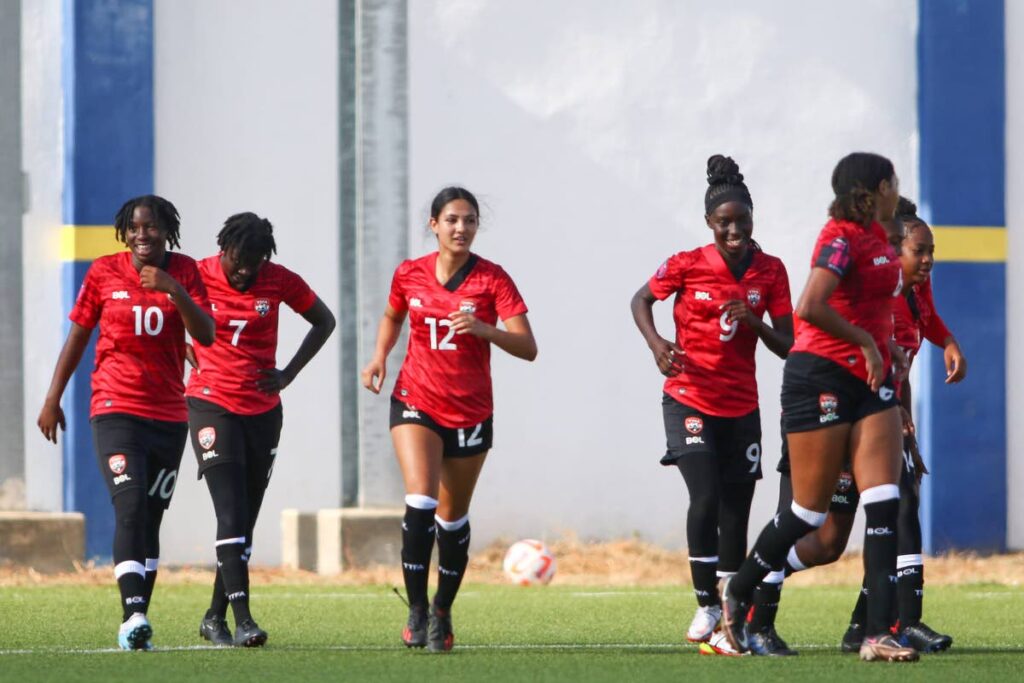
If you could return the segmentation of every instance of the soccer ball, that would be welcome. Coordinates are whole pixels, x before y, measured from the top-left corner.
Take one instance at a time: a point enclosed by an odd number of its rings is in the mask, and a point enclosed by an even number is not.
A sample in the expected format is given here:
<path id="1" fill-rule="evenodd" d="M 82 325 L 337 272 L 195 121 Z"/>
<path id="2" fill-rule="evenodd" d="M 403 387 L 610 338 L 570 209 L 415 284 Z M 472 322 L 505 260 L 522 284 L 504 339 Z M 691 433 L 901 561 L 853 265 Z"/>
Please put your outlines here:
<path id="1" fill-rule="evenodd" d="M 512 582 L 523 586 L 536 585 L 544 585 L 550 582 L 556 570 L 556 562 L 554 556 L 545 544 L 538 540 L 526 539 L 514 543 L 506 553 L 503 563 L 503 571 L 506 577 Z"/>

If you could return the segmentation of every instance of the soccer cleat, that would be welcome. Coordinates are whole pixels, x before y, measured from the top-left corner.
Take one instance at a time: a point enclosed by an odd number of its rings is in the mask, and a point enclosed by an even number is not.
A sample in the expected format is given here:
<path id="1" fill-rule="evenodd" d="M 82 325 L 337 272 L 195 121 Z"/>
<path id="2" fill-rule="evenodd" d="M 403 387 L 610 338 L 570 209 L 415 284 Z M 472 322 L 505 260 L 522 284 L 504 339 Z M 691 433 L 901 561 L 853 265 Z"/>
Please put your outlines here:
<path id="1" fill-rule="evenodd" d="M 234 642 L 230 631 L 224 618 L 216 616 L 203 618 L 200 624 L 199 631 L 199 636 L 217 646 L 233 646 Z"/>
<path id="2" fill-rule="evenodd" d="M 244 620 L 241 624 L 236 625 L 236 630 L 233 639 L 233 645 L 237 647 L 260 647 L 264 645 L 268 638 L 268 634 L 257 625 L 252 618 Z"/>
<path id="3" fill-rule="evenodd" d="M 404 628 L 402 634 L 403 643 L 410 648 L 421 648 L 427 646 L 427 633 L 428 629 L 427 608 L 424 606 L 410 606 L 407 624 Z"/>
<path id="4" fill-rule="evenodd" d="M 746 619 L 748 611 L 748 605 L 733 596 L 730 589 L 733 577 L 728 577 L 723 581 L 721 589 L 722 601 L 722 630 L 733 649 L 740 653 L 748 651 L 748 642 L 746 630 Z"/>
<path id="5" fill-rule="evenodd" d="M 917 624 L 905 627 L 899 632 L 898 639 L 901 644 L 923 653 L 933 653 L 947 650 L 952 644 L 953 640 L 951 636 L 938 633 L 922 622 Z"/>
<path id="6" fill-rule="evenodd" d="M 848 628 L 841 641 L 840 647 L 842 652 L 847 653 L 858 653 L 863 642 L 864 638 L 864 629 L 862 625 L 857 623 L 851 623 Z"/>
<path id="7" fill-rule="evenodd" d="M 711 638 L 721 619 L 722 613 L 722 608 L 718 605 L 698 607 L 686 635 L 686 639 L 690 642 L 706 642 Z"/>
<path id="8" fill-rule="evenodd" d="M 152 635 L 152 628 L 145 614 L 136 611 L 129 619 L 122 623 L 119 629 L 118 640 L 119 647 L 123 650 L 148 650 L 153 648 L 150 642 Z"/>
<path id="9" fill-rule="evenodd" d="M 752 632 L 748 634 L 748 644 L 750 652 L 755 655 L 762 656 L 795 656 L 800 653 L 790 648 L 783 639 L 779 636 L 774 627 L 770 626 L 758 631 Z"/>
<path id="10" fill-rule="evenodd" d="M 427 629 L 427 651 L 434 653 L 445 653 L 452 649 L 454 641 L 450 611 L 445 611 L 433 606 L 429 610 Z"/>
<path id="11" fill-rule="evenodd" d="M 901 646 L 893 636 L 887 633 L 879 636 L 865 637 L 859 651 L 860 659 L 866 661 L 912 662 L 919 660 L 919 654 L 915 649 Z"/>
<path id="12" fill-rule="evenodd" d="M 723 631 L 719 630 L 713 632 L 710 636 L 708 641 L 700 643 L 698 649 L 701 655 L 741 656 L 745 654 L 738 651 L 730 644 Z"/>

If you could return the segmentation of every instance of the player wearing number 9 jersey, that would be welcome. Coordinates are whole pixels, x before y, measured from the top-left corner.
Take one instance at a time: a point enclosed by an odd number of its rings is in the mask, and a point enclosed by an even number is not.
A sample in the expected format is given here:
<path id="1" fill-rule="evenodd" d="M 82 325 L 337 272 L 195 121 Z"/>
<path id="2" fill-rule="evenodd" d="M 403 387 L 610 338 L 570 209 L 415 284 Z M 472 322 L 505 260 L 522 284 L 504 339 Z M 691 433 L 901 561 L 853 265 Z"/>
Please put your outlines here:
<path id="1" fill-rule="evenodd" d="M 386 374 L 386 360 L 408 316 L 410 329 L 407 353 L 391 399 L 391 432 L 406 491 L 406 510 L 402 526 L 402 564 L 410 611 L 402 640 L 408 647 L 426 647 L 433 652 L 447 652 L 454 644 L 450 612 L 468 561 L 470 500 L 492 440 L 492 401 L 489 347 L 493 344 L 517 357 L 533 361 L 538 351 L 526 316 L 527 308 L 512 280 L 501 267 L 469 251 L 479 225 L 479 207 L 474 195 L 461 187 L 447 187 L 433 199 L 429 224 L 438 241 L 438 252 L 403 263 L 396 269 L 388 302 L 378 332 L 374 356 L 363 371 L 363 385 L 379 394 Z M 428 604 L 427 587 L 430 558 L 436 535 L 438 550 L 438 588 L 432 604 Z M 505 329 L 496 326 L 501 318 Z"/>
<path id="2" fill-rule="evenodd" d="M 148 195 L 126 201 L 115 217 L 115 233 L 129 250 L 96 259 L 89 268 L 70 316 L 71 326 L 37 423 L 46 438 L 56 443 L 57 428 L 66 424 L 59 400 L 86 347 L 94 327 L 100 328 L 92 377 L 91 421 L 98 465 L 109 490 L 116 518 L 113 545 L 114 572 L 120 591 L 123 614 L 118 640 L 122 649 L 150 649 L 152 630 L 146 615 L 156 577 L 159 554 L 159 528 L 174 488 L 187 433 L 183 380 L 186 331 L 202 346 L 214 341 L 214 323 L 208 312 L 207 294 L 193 259 L 166 250 L 179 244 L 179 216 L 173 204 L 160 197 Z"/>
<path id="3" fill-rule="evenodd" d="M 216 240 L 221 252 L 199 261 L 199 271 L 208 290 L 218 335 L 212 347 L 194 349 L 195 369 L 188 380 L 187 395 L 189 426 L 200 477 L 206 480 L 217 519 L 216 545 L 217 569 L 210 607 L 200 623 L 199 635 L 217 645 L 263 646 L 268 634 L 257 625 L 250 612 L 248 561 L 252 552 L 254 528 L 274 464 L 283 420 L 280 393 L 321 348 L 335 328 L 335 317 L 300 276 L 270 260 L 276 249 L 271 222 L 248 211 L 228 217 Z M 282 303 L 300 314 L 312 326 L 291 361 L 280 371 L 276 366 L 279 314 Z M 226 624 L 227 605 L 231 606 L 236 627 L 233 636 Z"/>
<path id="4" fill-rule="evenodd" d="M 787 273 L 780 259 L 765 254 L 751 238 L 753 226 L 753 202 L 735 161 L 717 154 L 708 160 L 704 219 L 714 235 L 714 244 L 671 256 L 631 300 L 634 320 L 649 346 L 661 371 L 666 377 L 662 402 L 668 449 L 661 463 L 680 469 L 690 497 L 686 526 L 691 574 L 698 607 L 686 637 L 690 642 L 709 642 L 722 615 L 717 580 L 736 571 L 746 553 L 747 523 L 756 480 L 761 478 L 761 430 L 755 374 L 755 347 L 759 338 L 779 357 L 785 358 L 792 343 L 792 309 Z M 652 303 L 674 295 L 675 344 L 660 337 L 653 323 Z M 770 326 L 762 321 L 766 313 L 772 321 Z"/>

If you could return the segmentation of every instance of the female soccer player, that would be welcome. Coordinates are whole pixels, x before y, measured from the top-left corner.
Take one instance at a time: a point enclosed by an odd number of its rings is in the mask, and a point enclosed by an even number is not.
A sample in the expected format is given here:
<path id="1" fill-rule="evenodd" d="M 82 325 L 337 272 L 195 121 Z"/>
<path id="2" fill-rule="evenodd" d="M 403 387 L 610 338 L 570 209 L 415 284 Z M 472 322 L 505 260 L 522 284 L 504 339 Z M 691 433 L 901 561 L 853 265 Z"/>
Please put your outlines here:
<path id="1" fill-rule="evenodd" d="M 839 161 L 831 178 L 835 195 L 828 222 L 818 237 L 809 278 L 796 310 L 796 339 L 785 366 L 782 401 L 791 465 L 793 504 L 766 526 L 739 571 L 723 584 L 723 622 L 730 645 L 741 651 L 748 650 L 746 618 L 754 587 L 772 570 L 782 570 L 787 552 L 796 540 L 823 523 L 845 460 L 849 457 L 868 519 L 864 547 L 868 594 L 866 634 L 859 653 L 863 660 L 914 661 L 918 652 L 901 646 L 889 632 L 889 614 L 894 591 L 902 432 L 896 392 L 891 371 L 892 303 L 901 288 L 900 263 L 875 215 L 889 219 L 894 215 L 898 198 L 898 180 L 890 160 L 875 154 L 853 153 Z"/>
<path id="2" fill-rule="evenodd" d="M 96 259 L 90 266 L 70 315 L 71 325 L 37 423 L 44 436 L 56 444 L 58 427 L 65 428 L 65 418 L 59 402 L 97 324 L 100 328 L 93 373 L 90 413 L 99 468 L 110 492 L 115 518 L 113 550 L 114 572 L 119 587 L 123 613 L 117 641 L 122 649 L 151 649 L 152 628 L 146 616 L 157 573 L 160 523 L 173 493 L 187 434 L 183 378 L 186 330 L 201 346 L 214 343 L 214 327 L 206 292 L 193 259 L 167 250 L 179 245 L 179 213 L 168 200 L 148 194 L 125 202 L 115 217 L 115 233 L 128 250 Z"/>
<path id="3" fill-rule="evenodd" d="M 704 217 L 715 238 L 712 244 L 671 256 L 632 298 L 631 309 L 637 326 L 651 350 L 659 370 L 666 376 L 662 402 L 668 449 L 660 463 L 679 468 L 688 490 L 687 536 L 691 574 L 698 607 L 686 636 L 690 642 L 704 642 L 710 639 L 722 615 L 717 580 L 736 572 L 746 552 L 747 523 L 756 480 L 761 478 L 761 429 L 755 373 L 755 347 L 759 338 L 778 356 L 785 359 L 793 340 L 792 309 L 787 272 L 780 259 L 765 254 L 751 238 L 753 227 L 753 201 L 734 160 L 717 154 L 708 159 Z M 654 326 L 653 303 L 674 294 L 675 344 L 661 337 Z M 762 322 L 765 312 L 771 317 L 771 326 Z"/>
<path id="4" fill-rule="evenodd" d="M 378 329 L 374 356 L 361 373 L 364 387 L 379 394 L 386 376 L 386 361 L 408 314 L 410 330 L 407 353 L 391 398 L 391 434 L 406 490 L 406 509 L 402 526 L 402 563 L 410 614 L 401 638 L 407 647 L 427 647 L 430 652 L 447 652 L 454 644 L 450 611 L 468 562 L 469 508 L 474 488 L 492 441 L 492 394 L 490 372 L 490 345 L 495 345 L 514 356 L 532 362 L 538 351 L 526 314 L 528 310 L 513 281 L 501 267 L 470 252 L 479 224 L 479 206 L 473 194 L 459 186 L 441 190 L 431 204 L 429 225 L 438 240 L 438 251 L 400 264 L 395 272 L 388 303 Z M 430 557 L 436 534 L 438 549 L 438 588 L 428 608 L 427 588 Z M 500 317 L 506 329 L 495 326 Z"/>
<path id="5" fill-rule="evenodd" d="M 217 520 L 216 555 L 218 565 L 210 608 L 200 623 L 199 635 L 217 645 L 262 646 L 268 638 L 250 614 L 248 561 L 252 552 L 254 527 L 274 465 L 283 417 L 280 394 L 323 346 L 335 327 L 335 317 L 299 275 L 269 260 L 277 250 L 270 221 L 248 212 L 228 217 L 216 240 L 221 252 L 199 261 L 199 272 L 208 291 L 217 327 L 217 340 L 211 347 L 195 349 L 194 366 L 187 388 L 188 420 L 200 478 L 204 478 L 213 501 Z M 279 313 L 282 302 L 304 317 L 312 326 L 289 363 L 281 370 L 277 369 L 276 359 Z M 233 637 L 225 621 L 228 604 L 234 613 L 235 631 Z"/>

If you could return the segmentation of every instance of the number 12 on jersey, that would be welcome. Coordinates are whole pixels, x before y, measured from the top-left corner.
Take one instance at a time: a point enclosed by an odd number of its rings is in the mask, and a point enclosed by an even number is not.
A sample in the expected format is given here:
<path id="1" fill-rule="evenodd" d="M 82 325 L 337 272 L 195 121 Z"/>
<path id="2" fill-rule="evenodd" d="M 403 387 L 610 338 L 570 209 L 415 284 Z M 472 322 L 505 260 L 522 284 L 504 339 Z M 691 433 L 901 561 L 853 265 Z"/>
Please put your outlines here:
<path id="1" fill-rule="evenodd" d="M 430 328 L 430 345 L 432 350 L 457 350 L 456 344 L 451 341 L 455 334 L 452 321 L 446 318 L 438 319 L 432 317 L 428 317 L 423 320 Z M 438 342 L 438 328 L 448 328 L 445 336 Z"/>

